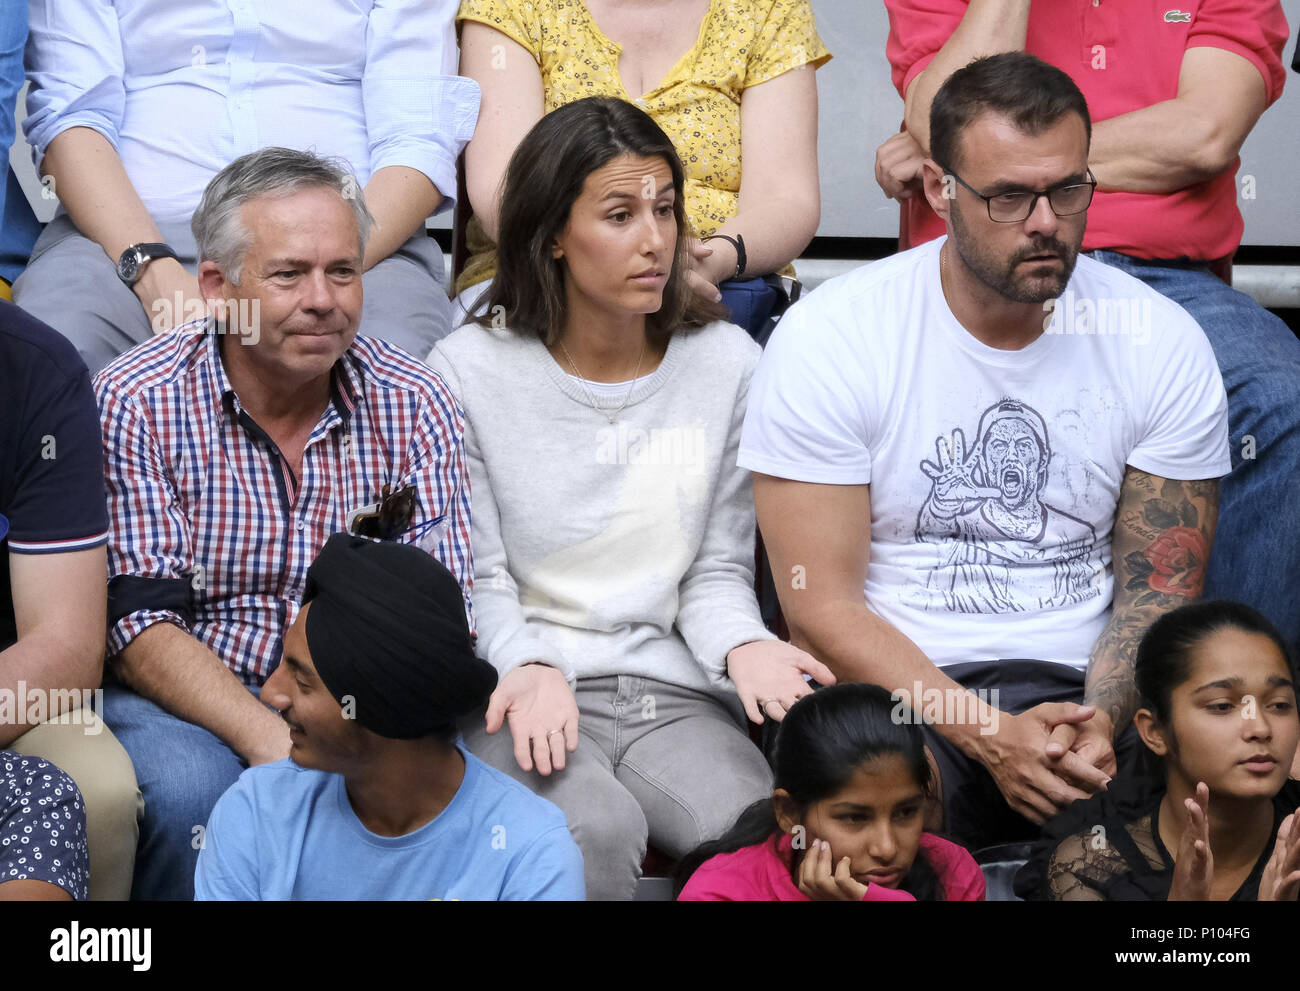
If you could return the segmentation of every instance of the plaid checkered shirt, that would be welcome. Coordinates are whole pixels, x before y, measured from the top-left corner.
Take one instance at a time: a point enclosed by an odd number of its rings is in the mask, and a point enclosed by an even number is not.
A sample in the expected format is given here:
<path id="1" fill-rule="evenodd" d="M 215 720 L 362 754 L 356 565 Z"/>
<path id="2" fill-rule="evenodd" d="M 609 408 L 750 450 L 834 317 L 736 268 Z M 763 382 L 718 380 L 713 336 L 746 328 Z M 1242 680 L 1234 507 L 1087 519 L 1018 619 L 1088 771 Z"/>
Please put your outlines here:
<path id="1" fill-rule="evenodd" d="M 211 649 L 247 685 L 260 685 L 278 665 L 284 635 L 297 615 L 309 565 L 330 535 L 345 529 L 350 511 L 377 501 L 383 484 L 416 486 L 415 528 L 444 516 L 446 529 L 433 552 L 460 581 L 472 630 L 469 478 L 464 455 L 464 414 L 443 381 L 426 366 L 381 340 L 359 336 L 331 370 L 331 399 L 305 445 L 299 479 L 271 439 L 240 404 L 220 359 L 219 336 L 198 322 L 161 335 L 125 353 L 95 377 L 104 438 L 109 518 L 109 653 L 115 655 L 151 624 L 168 621 L 186 630 Z"/>

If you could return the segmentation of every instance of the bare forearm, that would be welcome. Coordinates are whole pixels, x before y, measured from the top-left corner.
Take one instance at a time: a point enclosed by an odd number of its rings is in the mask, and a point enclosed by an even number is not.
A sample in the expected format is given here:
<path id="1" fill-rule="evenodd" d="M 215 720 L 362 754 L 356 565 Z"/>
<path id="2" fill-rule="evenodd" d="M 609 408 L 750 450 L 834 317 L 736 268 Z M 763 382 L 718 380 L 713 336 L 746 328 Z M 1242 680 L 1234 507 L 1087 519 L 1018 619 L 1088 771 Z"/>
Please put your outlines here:
<path id="1" fill-rule="evenodd" d="M 915 77 L 905 93 L 905 118 L 908 131 L 929 155 L 929 120 L 931 104 L 940 87 L 952 73 L 978 57 L 1023 49 L 1025 45 L 1031 0 L 971 0 L 959 26 L 925 69 Z"/>
<path id="2" fill-rule="evenodd" d="M 142 632 L 114 662 L 114 673 L 132 689 L 180 718 L 209 730 L 252 764 L 281 757 L 288 754 L 287 728 L 281 719 L 249 692 L 211 650 L 180 628 L 168 623 L 158 623 Z"/>
<path id="3" fill-rule="evenodd" d="M 1228 167 L 1237 152 L 1225 156 L 1215 135 L 1213 121 L 1175 98 L 1094 124 L 1088 163 L 1100 189 L 1153 193 L 1171 192 L 1214 177 Z"/>
<path id="4" fill-rule="evenodd" d="M 379 170 L 371 178 L 364 191 L 365 201 L 376 221 L 367 245 L 363 268 L 367 270 L 388 257 L 423 226 L 427 218 L 437 209 L 443 198 L 433 183 L 420 171 L 403 166 L 391 166 Z"/>
<path id="5" fill-rule="evenodd" d="M 54 178 L 54 192 L 81 233 L 100 245 L 115 264 L 125 248 L 137 243 L 162 241 L 161 232 L 141 200 L 112 145 L 99 133 L 89 128 L 75 127 L 62 132 L 50 143 L 42 164 L 43 174 Z"/>
<path id="6" fill-rule="evenodd" d="M 102 678 L 102 640 L 76 643 L 51 635 L 36 634 L 24 637 L 0 654 L 0 697 L 13 700 L 12 708 L 0 704 L 0 748 L 5 747 L 40 722 L 77 708 L 83 700 L 82 691 L 98 688 Z M 29 716 L 35 716 L 35 721 L 29 721 Z"/>
<path id="7" fill-rule="evenodd" d="M 745 277 L 761 275 L 779 270 L 792 261 L 807 247 L 816 231 L 820 218 L 820 206 L 814 189 L 812 198 L 791 195 L 743 209 L 715 233 L 743 236 L 747 256 Z M 707 243 L 715 254 L 709 258 L 711 274 L 716 274 L 720 280 L 730 278 L 736 272 L 737 250 L 728 242 L 720 238 Z"/>
<path id="8" fill-rule="evenodd" d="M 913 706 L 919 706 L 924 698 L 941 697 L 954 698 L 965 689 L 946 675 L 906 636 L 860 603 L 843 601 L 829 603 L 794 614 L 786 610 L 791 632 L 791 642 L 813 654 L 830 668 L 840 682 L 864 682 L 878 684 L 893 691 L 904 689 L 909 697 L 915 696 L 917 683 L 921 686 L 922 698 L 912 698 Z M 977 716 L 959 724 L 934 724 L 935 729 L 973 757 L 981 740 L 980 727 L 989 725 L 994 718 L 992 708 L 972 695 L 969 707 L 956 710 Z M 790 595 L 804 595 L 806 591 L 792 591 Z"/>
<path id="9" fill-rule="evenodd" d="M 1192 47 L 1184 53 L 1176 97 L 1095 124 L 1089 163 L 1102 188 L 1157 193 L 1170 192 L 1218 176 L 1231 166 L 1248 135 L 1268 104 L 1266 85 L 1255 64 L 1235 53 L 1212 47 Z"/>
<path id="10" fill-rule="evenodd" d="M 473 217 L 481 226 L 489 239 L 495 244 L 499 237 L 500 205 L 500 185 L 504 180 L 504 165 L 498 166 L 496 156 L 488 149 L 476 149 L 472 140 L 465 153 L 466 185 Z"/>

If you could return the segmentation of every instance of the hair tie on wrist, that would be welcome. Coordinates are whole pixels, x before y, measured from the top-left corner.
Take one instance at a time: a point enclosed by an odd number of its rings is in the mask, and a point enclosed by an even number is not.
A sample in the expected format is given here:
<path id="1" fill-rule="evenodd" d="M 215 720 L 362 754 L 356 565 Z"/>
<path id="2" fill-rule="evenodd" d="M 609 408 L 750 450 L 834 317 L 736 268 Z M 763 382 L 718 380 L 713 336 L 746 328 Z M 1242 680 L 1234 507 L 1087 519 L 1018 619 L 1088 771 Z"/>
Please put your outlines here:
<path id="1" fill-rule="evenodd" d="M 734 236 L 718 233 L 702 239 L 702 244 L 714 239 L 722 239 L 728 241 L 735 248 L 737 256 L 737 268 L 731 278 L 739 278 L 745 272 L 747 261 L 747 255 L 742 236 L 738 234 Z"/>

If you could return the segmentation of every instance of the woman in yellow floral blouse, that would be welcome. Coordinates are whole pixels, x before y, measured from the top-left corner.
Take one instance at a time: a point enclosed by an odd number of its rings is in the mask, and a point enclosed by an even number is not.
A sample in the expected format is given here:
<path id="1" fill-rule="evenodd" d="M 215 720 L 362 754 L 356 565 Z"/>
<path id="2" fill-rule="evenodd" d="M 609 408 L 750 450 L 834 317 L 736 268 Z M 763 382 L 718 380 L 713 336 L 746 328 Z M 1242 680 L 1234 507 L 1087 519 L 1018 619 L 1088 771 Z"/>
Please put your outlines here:
<path id="1" fill-rule="evenodd" d="M 612 96 L 640 105 L 672 139 L 686 171 L 685 213 L 698 239 L 722 234 L 705 245 L 692 240 L 692 285 L 707 298 L 723 299 L 717 287 L 726 280 L 782 271 L 809 243 L 821 219 L 817 162 L 817 95 L 814 70 L 830 58 L 818 35 L 808 0 L 462 0 L 457 20 L 461 30 L 461 74 L 474 78 L 482 87 L 482 107 L 474 136 L 466 152 L 467 186 L 474 217 L 466 235 L 471 257 L 455 288 L 459 293 L 494 276 L 499 184 L 518 141 L 548 111 L 586 96 Z M 738 274 L 742 243 L 745 267 Z"/>

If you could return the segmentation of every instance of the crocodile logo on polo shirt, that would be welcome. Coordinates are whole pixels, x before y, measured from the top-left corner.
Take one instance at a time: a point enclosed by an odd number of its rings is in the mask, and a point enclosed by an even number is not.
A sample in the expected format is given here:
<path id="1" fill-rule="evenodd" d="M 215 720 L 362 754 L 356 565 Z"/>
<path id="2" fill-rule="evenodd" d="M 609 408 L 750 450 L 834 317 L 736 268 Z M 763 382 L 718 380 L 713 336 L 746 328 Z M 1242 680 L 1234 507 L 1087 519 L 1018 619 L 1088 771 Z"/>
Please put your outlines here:
<path id="1" fill-rule="evenodd" d="M 1164 21 L 1168 23 L 1183 22 L 1191 22 L 1191 13 L 1173 9 L 1165 12 L 1164 17 Z"/>

